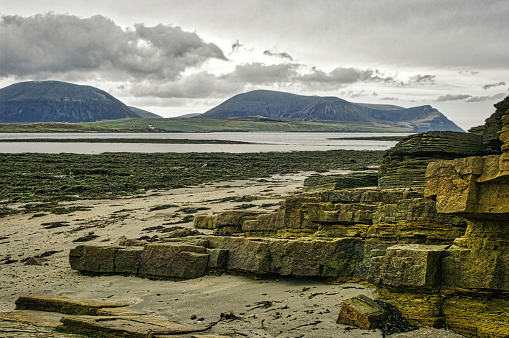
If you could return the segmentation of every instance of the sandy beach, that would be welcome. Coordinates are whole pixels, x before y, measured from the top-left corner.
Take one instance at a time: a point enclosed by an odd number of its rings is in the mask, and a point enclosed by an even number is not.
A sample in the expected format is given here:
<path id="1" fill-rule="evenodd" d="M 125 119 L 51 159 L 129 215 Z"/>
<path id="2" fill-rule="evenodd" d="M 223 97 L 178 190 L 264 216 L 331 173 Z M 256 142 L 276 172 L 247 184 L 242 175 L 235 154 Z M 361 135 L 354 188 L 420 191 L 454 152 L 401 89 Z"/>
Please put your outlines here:
<path id="1" fill-rule="evenodd" d="M 351 283 L 329 285 L 316 280 L 284 278 L 274 279 L 252 279 L 242 276 L 221 275 L 181 281 L 151 280 L 130 276 L 86 276 L 70 269 L 68 261 L 69 250 L 79 244 L 113 244 L 122 236 L 133 238 L 158 235 L 157 231 L 148 228 L 179 226 L 194 227 L 189 215 L 211 214 L 241 206 L 246 207 L 244 196 L 257 197 L 249 203 L 252 210 L 275 210 L 283 197 L 301 191 L 305 173 L 267 178 L 204 184 L 197 187 L 155 191 L 142 195 L 122 199 L 106 200 L 87 200 L 68 202 L 69 205 L 85 207 L 85 210 L 61 215 L 47 213 L 17 214 L 2 218 L 0 222 L 0 312 L 13 311 L 17 297 L 25 295 L 65 296 L 78 298 L 127 302 L 130 309 L 181 323 L 204 327 L 220 318 L 221 313 L 232 311 L 239 319 L 220 322 L 209 331 L 213 334 L 225 334 L 238 337 L 382 337 L 381 331 L 367 331 L 335 324 L 342 300 L 361 294 L 375 297 L 375 290 L 363 285 Z M 0 321 L 0 337 L 63 337 L 69 336 L 18 323 Z M 27 259 L 41 255 L 48 260 L 43 265 L 27 265 Z M 96 238 L 85 242 L 72 242 L 87 236 Z M 447 331 L 439 331 L 443 337 L 455 336 Z M 14 336 L 1 332 L 17 332 Z"/>

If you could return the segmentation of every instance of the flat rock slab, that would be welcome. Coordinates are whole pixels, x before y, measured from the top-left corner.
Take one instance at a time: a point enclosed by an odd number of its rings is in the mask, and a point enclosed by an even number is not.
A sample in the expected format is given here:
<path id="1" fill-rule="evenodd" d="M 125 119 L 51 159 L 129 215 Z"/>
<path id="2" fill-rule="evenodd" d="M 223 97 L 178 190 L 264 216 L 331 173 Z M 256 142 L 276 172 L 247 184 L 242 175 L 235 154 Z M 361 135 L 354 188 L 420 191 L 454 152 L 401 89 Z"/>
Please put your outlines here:
<path id="1" fill-rule="evenodd" d="M 17 310 L 10 312 L 0 312 L 0 320 L 13 322 L 17 322 L 29 324 L 41 327 L 55 328 L 61 324 L 60 320 L 62 317 L 62 313 L 40 311 L 26 310 Z"/>
<path id="2" fill-rule="evenodd" d="M 95 316 L 73 316 L 71 317 L 65 317 L 61 319 L 62 325 L 58 327 L 59 330 L 90 335 L 97 337 L 158 337 L 157 333 L 175 336 L 180 334 L 188 334 L 198 330 L 200 328 L 194 328 L 163 319 L 145 316 L 117 316 L 113 317 Z"/>
<path id="3" fill-rule="evenodd" d="M 124 307 L 130 305 L 129 303 L 117 303 L 93 300 L 73 299 L 61 296 L 53 296 L 49 297 L 39 296 L 20 296 L 15 302 L 17 310 L 34 310 L 52 312 L 56 312 L 64 314 L 87 315 L 93 315 L 108 314 L 109 308 L 115 308 Z M 106 308 L 108 310 L 102 310 Z"/>
<path id="4" fill-rule="evenodd" d="M 165 337 L 169 336 L 182 338 L 203 337 L 215 338 L 221 336 L 201 334 L 201 332 L 207 331 L 209 327 L 188 326 L 161 318 L 153 317 L 125 308 L 129 303 L 117 303 L 93 300 L 73 299 L 61 296 L 46 297 L 42 296 L 20 296 L 16 302 L 16 311 L 0 313 L 0 321 L 16 322 L 29 324 L 39 327 L 53 328 L 65 332 L 89 335 L 95 337 L 134 337 Z M 62 314 L 71 314 L 72 316 L 62 316 Z"/>

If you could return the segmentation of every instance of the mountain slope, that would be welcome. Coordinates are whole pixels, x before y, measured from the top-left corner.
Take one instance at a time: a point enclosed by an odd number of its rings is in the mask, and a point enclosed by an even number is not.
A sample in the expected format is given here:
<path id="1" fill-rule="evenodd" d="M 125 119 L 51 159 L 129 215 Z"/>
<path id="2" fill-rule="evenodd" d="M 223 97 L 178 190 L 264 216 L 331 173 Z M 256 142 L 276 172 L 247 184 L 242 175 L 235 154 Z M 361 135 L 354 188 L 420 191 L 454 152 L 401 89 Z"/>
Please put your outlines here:
<path id="1" fill-rule="evenodd" d="M 5 123 L 59 122 L 89 122 L 107 119 L 116 119 L 139 116 L 124 104 L 106 92 L 91 86 L 85 86 L 56 81 L 29 81 L 14 84 L 4 88 L 0 89 L 0 122 Z"/>
<path id="2" fill-rule="evenodd" d="M 163 118 L 159 115 L 139 108 L 138 108 L 130 106 L 127 107 L 130 109 L 140 117 L 147 118 Z"/>
<path id="3" fill-rule="evenodd" d="M 335 97 L 304 96 L 275 91 L 259 90 L 250 92 L 237 95 L 204 113 L 199 117 L 218 118 L 241 118 L 251 116 L 258 116 L 276 119 L 336 123 L 369 126 L 406 127 L 415 132 L 438 130 L 464 131 L 437 110 L 428 105 L 418 107 L 406 108 L 390 105 L 362 104 L 354 103 Z"/>

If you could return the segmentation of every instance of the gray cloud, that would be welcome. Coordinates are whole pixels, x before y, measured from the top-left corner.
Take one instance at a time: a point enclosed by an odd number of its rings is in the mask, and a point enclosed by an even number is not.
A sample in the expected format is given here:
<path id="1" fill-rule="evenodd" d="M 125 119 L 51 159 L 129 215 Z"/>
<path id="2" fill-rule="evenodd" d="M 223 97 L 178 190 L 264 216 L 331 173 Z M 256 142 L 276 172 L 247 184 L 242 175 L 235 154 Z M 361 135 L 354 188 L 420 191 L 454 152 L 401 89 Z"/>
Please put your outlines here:
<path id="1" fill-rule="evenodd" d="M 507 84 L 504 82 L 499 82 L 497 83 L 487 84 L 481 87 L 485 90 L 489 89 L 490 88 L 501 86 L 505 86 Z"/>
<path id="2" fill-rule="evenodd" d="M 275 52 L 268 50 L 266 50 L 262 53 L 265 55 L 269 56 L 273 56 L 282 58 L 287 59 L 290 61 L 292 61 L 294 60 L 292 56 L 289 54 L 285 52 Z"/>
<path id="3" fill-rule="evenodd" d="M 237 81 L 232 81 L 227 77 L 219 77 L 204 71 L 198 73 L 192 74 L 185 77 L 181 77 L 175 81 L 161 81 L 157 82 L 151 81 L 145 81 L 129 83 L 125 88 L 133 95 L 137 97 L 143 97 L 147 96 L 163 98 L 194 98 L 217 97 L 222 97 L 244 90 L 244 84 Z"/>
<path id="4" fill-rule="evenodd" d="M 261 63 L 251 63 L 236 66 L 235 71 L 228 75 L 228 78 L 233 81 L 238 81 L 251 84 L 274 84 L 286 82 L 296 77 L 299 66 L 298 64 L 282 64 L 268 65 Z"/>
<path id="5" fill-rule="evenodd" d="M 447 94 L 443 96 L 440 96 L 434 101 L 439 102 L 452 101 L 459 100 L 463 100 L 471 98 L 473 96 L 466 94 Z"/>
<path id="6" fill-rule="evenodd" d="M 196 33 L 186 32 L 179 27 L 160 25 L 149 27 L 139 24 L 125 30 L 106 17 L 98 15 L 84 19 L 74 16 L 49 13 L 30 17 L 10 16 L 2 16 L 0 22 L 0 36 L 3 44 L 0 50 L 0 77 L 14 76 L 20 78 L 47 74 L 52 76 L 68 72 L 96 74 L 103 79 L 141 78 L 166 79 L 174 79 L 187 68 L 197 66 L 212 58 L 227 60 L 220 48 L 213 44 L 204 42 Z"/>
<path id="7" fill-rule="evenodd" d="M 468 103 L 476 102 L 480 102 L 492 100 L 496 100 L 504 98 L 507 95 L 503 93 L 499 93 L 491 96 L 474 96 L 466 94 L 449 94 L 442 96 L 440 96 L 434 101 L 439 102 L 451 101 L 460 100 L 465 100 L 465 102 L 470 102 Z"/>
<path id="8" fill-rule="evenodd" d="M 411 77 L 408 83 L 411 84 L 434 84 L 436 76 L 434 75 L 416 75 Z"/>
<path id="9" fill-rule="evenodd" d="M 233 43 L 232 44 L 231 49 L 231 53 L 235 52 L 236 51 L 244 45 L 240 43 L 239 40 L 237 40 Z"/>
<path id="10" fill-rule="evenodd" d="M 215 97 L 234 94 L 261 86 L 289 87 L 302 88 L 308 90 L 335 90 L 346 87 L 355 83 L 376 83 L 401 84 L 394 77 L 387 75 L 375 69 L 368 69 L 337 67 L 327 73 L 314 67 L 310 69 L 304 65 L 296 63 L 272 64 L 268 65 L 263 63 L 256 62 L 237 65 L 232 72 L 221 75 L 217 75 L 206 72 L 201 72 L 185 76 L 180 76 L 174 81 L 160 80 L 148 82 L 144 81 L 139 81 L 128 86 L 130 93 L 136 96 L 151 96 L 165 98 L 173 97 L 184 98 Z M 362 91 L 356 92 L 347 92 L 352 97 L 358 97 L 371 95 L 376 97 L 377 93 Z M 413 82 L 417 84 L 433 80 L 434 76 L 427 76 L 418 75 Z"/>
<path id="11" fill-rule="evenodd" d="M 490 96 L 473 96 L 471 97 L 467 100 L 464 102 L 480 102 L 493 100 L 493 101 L 502 99 L 506 97 L 506 94 L 502 93 L 500 93 Z"/>

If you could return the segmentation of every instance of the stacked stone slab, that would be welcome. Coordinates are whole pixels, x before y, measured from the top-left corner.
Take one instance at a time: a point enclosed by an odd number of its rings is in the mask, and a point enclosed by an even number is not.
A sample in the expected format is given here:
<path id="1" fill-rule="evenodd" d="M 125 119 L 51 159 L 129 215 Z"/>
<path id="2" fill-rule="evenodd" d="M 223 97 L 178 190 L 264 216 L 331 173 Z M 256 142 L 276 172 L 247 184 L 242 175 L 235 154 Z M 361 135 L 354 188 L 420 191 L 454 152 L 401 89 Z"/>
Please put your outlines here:
<path id="1" fill-rule="evenodd" d="M 505 99 L 495 104 L 496 111 L 488 118 L 485 121 L 483 132 L 483 146 L 486 153 L 496 154 L 500 154 L 502 142 L 499 137 L 499 133 L 502 128 L 503 123 L 502 118 L 506 113 L 509 108 L 509 95 Z"/>
<path id="2" fill-rule="evenodd" d="M 84 272 L 120 274 L 136 274 L 155 277 L 190 278 L 197 278 L 205 275 L 208 267 L 224 268 L 226 252 L 221 252 L 217 250 L 209 250 L 204 247 L 182 243 L 152 243 L 142 247 L 122 246 L 103 246 L 81 245 L 71 250 L 69 255 L 71 268 Z"/>
<path id="3" fill-rule="evenodd" d="M 361 239 L 351 238 L 328 240 L 310 240 L 306 241 L 296 240 L 252 239 L 241 237 L 211 236 L 200 236 L 172 243 L 148 244 L 142 247 L 80 245 L 70 251 L 70 268 L 84 272 L 120 274 L 121 273 L 135 274 L 150 277 L 187 278 L 198 278 L 213 270 L 223 270 L 264 275 L 271 274 L 302 277 L 348 277 L 365 275 L 368 271 L 360 269 L 369 257 L 365 255 L 365 246 Z M 126 261 L 126 251 L 131 254 Z"/>
<path id="4" fill-rule="evenodd" d="M 303 187 L 303 192 L 323 190 L 336 190 L 363 187 L 376 187 L 378 184 L 378 175 L 376 171 L 364 171 L 362 172 L 354 172 L 346 174 L 328 175 L 324 175 L 318 174 L 309 176 L 304 180 Z"/>
<path id="5" fill-rule="evenodd" d="M 379 169 L 378 186 L 383 189 L 406 187 L 424 187 L 425 181 L 425 174 L 427 166 L 430 162 L 442 160 L 448 160 L 460 157 L 464 157 L 478 155 L 482 154 L 484 148 L 482 144 L 482 136 L 469 133 L 453 132 L 443 132 L 433 131 L 431 132 L 410 135 L 401 141 L 394 147 L 385 152 L 382 163 Z"/>
<path id="6" fill-rule="evenodd" d="M 460 215 L 468 221 L 465 234 L 455 239 L 451 246 L 429 246 L 424 255 L 421 247 L 389 247 L 384 254 L 373 257 L 368 279 L 377 284 L 382 298 L 399 306 L 403 313 L 411 320 L 432 325 L 444 325 L 467 336 L 484 337 L 509 337 L 509 140 L 509 110 L 501 119 L 503 125 L 500 135 L 503 154 L 480 157 L 471 157 L 430 163 L 426 175 L 425 197 L 436 200 L 436 211 L 441 214 Z"/>
<path id="7" fill-rule="evenodd" d="M 245 234 L 250 237 L 297 238 L 303 237 L 334 238 L 352 237 L 361 238 L 375 244 L 385 244 L 384 248 L 397 243 L 441 244 L 446 243 L 451 244 L 455 238 L 464 234 L 466 223 L 461 217 L 437 214 L 434 199 L 424 198 L 422 189 L 387 189 L 386 190 L 370 189 L 348 189 L 301 194 L 287 198 L 276 212 L 259 214 L 254 218 L 252 213 L 244 211 L 248 216 L 242 217 L 242 211 L 228 211 L 215 215 L 196 216 L 195 221 L 196 228 L 211 228 L 218 232 L 228 229 L 237 229 L 236 232 Z"/>

